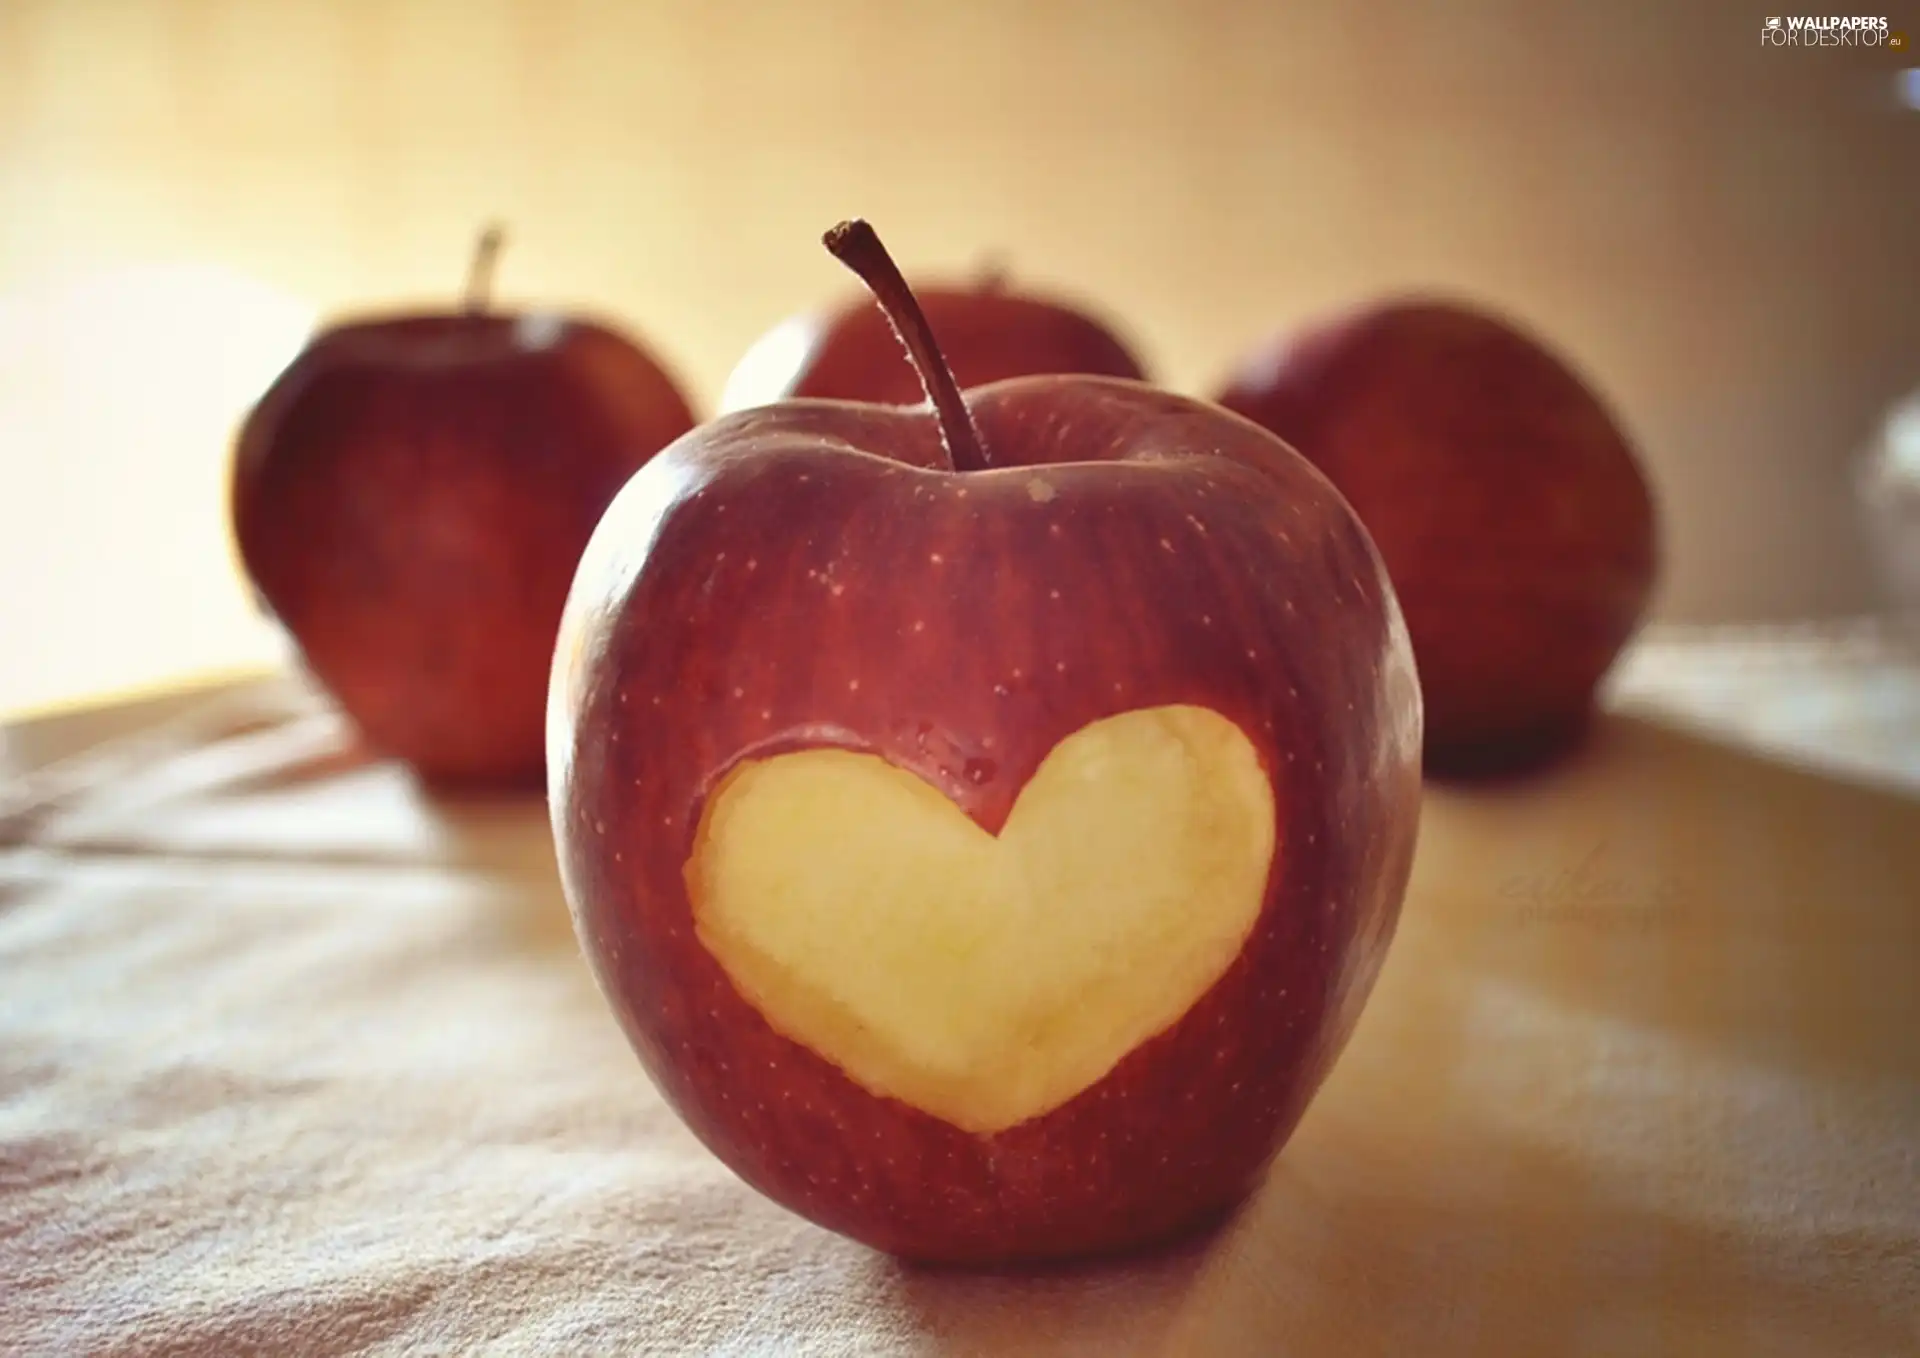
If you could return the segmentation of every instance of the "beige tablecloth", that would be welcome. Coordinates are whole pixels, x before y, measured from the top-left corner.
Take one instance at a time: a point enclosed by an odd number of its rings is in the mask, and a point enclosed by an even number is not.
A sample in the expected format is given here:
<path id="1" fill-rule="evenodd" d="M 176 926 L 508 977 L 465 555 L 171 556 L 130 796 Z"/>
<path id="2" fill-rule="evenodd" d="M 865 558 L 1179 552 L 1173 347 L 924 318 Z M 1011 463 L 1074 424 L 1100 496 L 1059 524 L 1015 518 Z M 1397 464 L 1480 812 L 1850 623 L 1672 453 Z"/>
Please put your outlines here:
<path id="1" fill-rule="evenodd" d="M 1218 1236 L 1137 1264 L 1015 1278 L 912 1271 L 796 1220 L 739 1185 L 664 1110 L 593 989 L 570 934 L 538 803 L 433 805 L 399 771 L 355 756 L 339 723 L 292 682 L 260 682 L 9 729 L 0 751 L 12 774 L 0 803 L 0 1351 L 25 1354 L 530 1353 L 1274 1355 L 1896 1355 L 1920 1351 L 1920 670 L 1873 634 L 1649 639 L 1623 673 L 1616 710 L 1579 760 L 1531 785 L 1429 792 L 1414 883 L 1394 951 L 1354 1042 L 1256 1201 Z"/>

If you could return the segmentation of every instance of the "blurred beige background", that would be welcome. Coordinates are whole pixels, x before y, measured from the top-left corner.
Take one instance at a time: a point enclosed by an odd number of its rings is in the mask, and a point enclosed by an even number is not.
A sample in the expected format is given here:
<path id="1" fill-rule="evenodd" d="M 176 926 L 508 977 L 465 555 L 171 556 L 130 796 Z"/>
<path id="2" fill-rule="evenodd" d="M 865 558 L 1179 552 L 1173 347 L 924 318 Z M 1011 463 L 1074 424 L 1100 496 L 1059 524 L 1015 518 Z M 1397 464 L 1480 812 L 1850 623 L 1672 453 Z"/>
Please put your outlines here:
<path id="1" fill-rule="evenodd" d="M 1920 115 L 1895 104 L 1893 53 L 1762 49 L 1760 9 L 1740 5 L 1387 0 L 1363 7 L 1187 0 L 591 4 L 525 0 L 0 0 L 0 710 L 275 656 L 278 647 L 233 576 L 224 517 L 225 439 L 234 419 L 318 317 L 351 306 L 450 298 L 483 219 L 510 224 L 504 295 L 587 306 L 628 323 L 665 354 L 708 407 L 741 349 L 779 317 L 846 289 L 816 239 L 839 216 L 868 215 L 911 268 L 960 271 L 993 251 L 1030 279 L 1084 293 L 1125 323 L 1171 385 L 1202 391 L 1252 342 L 1319 309 L 1393 287 L 1441 286 L 1508 307 L 1551 334 L 1606 391 L 1642 439 L 1668 513 L 1670 547 L 1662 616 L 1742 619 L 1858 611 L 1875 600 L 1845 469 L 1888 401 L 1920 380 Z"/>

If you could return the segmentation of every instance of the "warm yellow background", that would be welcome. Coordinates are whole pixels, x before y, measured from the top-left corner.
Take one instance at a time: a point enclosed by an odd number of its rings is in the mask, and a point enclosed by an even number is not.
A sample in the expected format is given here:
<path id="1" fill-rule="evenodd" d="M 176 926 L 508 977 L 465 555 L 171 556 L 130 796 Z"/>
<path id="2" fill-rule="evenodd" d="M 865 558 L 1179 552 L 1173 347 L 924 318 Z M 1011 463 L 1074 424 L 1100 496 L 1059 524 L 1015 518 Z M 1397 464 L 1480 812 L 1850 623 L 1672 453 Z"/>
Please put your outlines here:
<path id="1" fill-rule="evenodd" d="M 225 428 L 314 317 L 342 306 L 450 291 L 476 225 L 498 214 L 514 231 L 502 281 L 512 295 L 592 305 L 631 323 L 669 354 L 704 403 L 763 326 L 844 286 L 815 241 L 839 215 L 871 216 L 910 265 L 958 269 L 995 250 L 1025 275 L 1081 289 L 1129 323 L 1168 381 L 1199 389 L 1272 326 L 1385 287 L 1441 283 L 1513 308 L 1552 333 L 1611 394 L 1643 438 L 1674 529 L 1663 613 L 1684 619 L 1860 609 L 1874 597 L 1844 468 L 1887 400 L 1920 380 L 1914 246 L 1920 239 L 1920 115 L 1895 107 L 1891 54 L 1762 50 L 1757 8 L 1714 4 L 1379 3 L 1353 6 L 1178 0 L 776 3 L 256 0 L 0 0 L 0 708 L 273 653 L 230 573 L 221 501 Z"/>

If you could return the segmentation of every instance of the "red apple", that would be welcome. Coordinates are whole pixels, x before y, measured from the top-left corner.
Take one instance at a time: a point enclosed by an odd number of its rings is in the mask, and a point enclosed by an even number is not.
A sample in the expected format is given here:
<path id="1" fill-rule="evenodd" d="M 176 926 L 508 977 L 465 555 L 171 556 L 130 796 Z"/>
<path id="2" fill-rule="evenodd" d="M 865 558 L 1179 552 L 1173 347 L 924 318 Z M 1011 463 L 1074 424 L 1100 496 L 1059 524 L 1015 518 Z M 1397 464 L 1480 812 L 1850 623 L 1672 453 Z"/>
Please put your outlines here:
<path id="1" fill-rule="evenodd" d="M 1563 359 L 1516 323 L 1460 303 L 1433 299 L 1393 301 L 1357 309 L 1312 325 L 1256 354 L 1228 383 L 1219 400 L 1293 444 L 1338 486 L 1373 535 L 1402 601 L 1419 668 L 1426 714 L 1427 765 L 1437 774 L 1510 770 L 1545 761 L 1567 750 L 1584 728 L 1602 679 L 1644 618 L 1656 581 L 1658 561 L 1655 503 L 1634 448 L 1606 405 Z"/>
<path id="2" fill-rule="evenodd" d="M 1077 302 L 1036 291 L 1010 289 L 1002 272 L 993 268 L 970 285 L 940 284 L 917 286 L 915 296 L 959 385 L 968 388 L 1020 375 L 1085 374 L 1144 379 L 1144 367 L 1112 325 Z M 925 399 L 921 381 L 884 314 L 863 295 L 825 312 L 796 316 L 771 329 L 748 350 L 727 381 L 721 400 L 723 413 L 800 397 L 910 405 Z"/>
<path id="3" fill-rule="evenodd" d="M 657 360 L 630 337 L 584 317 L 488 310 L 482 298 L 499 238 L 483 239 L 464 313 L 380 315 L 343 321 L 322 329 L 269 390 L 242 427 L 233 468 L 231 514 L 241 561 L 260 598 L 291 634 L 307 665 L 374 747 L 407 761 L 429 782 L 537 784 L 543 773 L 545 691 L 565 595 L 593 527 L 632 472 L 694 423 L 688 404 Z"/>
<path id="4" fill-rule="evenodd" d="M 748 1183 L 816 1223 L 910 1259 L 980 1264 L 1094 1255 L 1144 1247 L 1212 1222 L 1243 1198 L 1283 1143 L 1351 1031 L 1394 931 L 1417 832 L 1421 716 L 1411 652 L 1389 582 L 1363 528 L 1326 480 L 1271 435 L 1215 407 L 1122 379 L 1030 376 L 959 393 L 904 282 L 864 223 L 847 223 L 826 239 L 877 293 L 930 387 L 926 407 L 801 400 L 726 416 L 679 440 L 632 480 L 596 531 L 571 593 L 550 695 L 549 796 L 565 886 L 586 956 L 647 1070 L 693 1131 Z"/>

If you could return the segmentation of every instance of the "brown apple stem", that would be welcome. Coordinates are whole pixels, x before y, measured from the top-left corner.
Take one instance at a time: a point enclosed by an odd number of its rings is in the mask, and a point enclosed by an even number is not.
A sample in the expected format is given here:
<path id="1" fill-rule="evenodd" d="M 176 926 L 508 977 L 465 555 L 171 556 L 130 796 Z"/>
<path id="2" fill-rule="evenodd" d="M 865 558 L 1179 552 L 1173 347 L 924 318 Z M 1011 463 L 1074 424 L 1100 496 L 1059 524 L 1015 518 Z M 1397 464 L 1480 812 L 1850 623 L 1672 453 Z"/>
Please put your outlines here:
<path id="1" fill-rule="evenodd" d="M 490 306 L 494 275 L 498 258 L 504 243 L 504 229 L 495 223 L 487 227 L 478 238 L 469 267 L 464 290 L 464 308 L 470 314 L 484 313 Z"/>
<path id="2" fill-rule="evenodd" d="M 955 471 L 983 471 L 988 464 L 983 443 L 951 371 L 917 299 L 875 231 L 863 220 L 843 221 L 824 234 L 823 242 L 831 253 L 865 282 L 905 349 L 936 412 L 949 462 Z"/>

